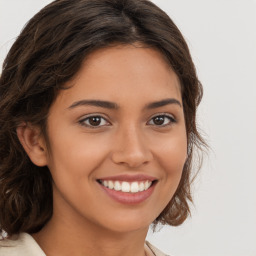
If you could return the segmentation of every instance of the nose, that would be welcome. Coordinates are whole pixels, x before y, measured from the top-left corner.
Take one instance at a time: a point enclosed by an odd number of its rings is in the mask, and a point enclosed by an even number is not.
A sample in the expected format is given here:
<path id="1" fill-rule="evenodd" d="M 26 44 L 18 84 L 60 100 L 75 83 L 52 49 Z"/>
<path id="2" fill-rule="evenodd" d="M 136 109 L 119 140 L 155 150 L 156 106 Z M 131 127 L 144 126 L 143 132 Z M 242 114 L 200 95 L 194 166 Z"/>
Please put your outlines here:
<path id="1" fill-rule="evenodd" d="M 138 168 L 150 162 L 153 158 L 152 154 L 149 147 L 148 142 L 143 134 L 139 129 L 134 127 L 135 128 L 126 129 L 125 131 L 119 132 L 119 136 L 117 136 L 112 153 L 112 160 L 115 164 L 119 164 L 124 165 L 130 168 Z"/>

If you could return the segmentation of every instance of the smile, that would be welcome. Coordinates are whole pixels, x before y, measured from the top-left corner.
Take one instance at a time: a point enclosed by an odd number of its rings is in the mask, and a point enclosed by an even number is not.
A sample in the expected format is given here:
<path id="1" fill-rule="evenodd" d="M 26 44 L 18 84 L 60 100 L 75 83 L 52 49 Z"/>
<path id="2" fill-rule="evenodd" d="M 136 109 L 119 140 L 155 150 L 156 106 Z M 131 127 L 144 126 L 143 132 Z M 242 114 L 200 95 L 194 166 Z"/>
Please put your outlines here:
<path id="1" fill-rule="evenodd" d="M 148 190 L 152 184 L 152 181 L 147 180 L 145 181 L 135 181 L 131 182 L 127 181 L 122 181 L 104 180 L 99 180 L 99 183 L 105 187 L 112 190 L 119 191 L 127 193 L 136 193 Z"/>
<path id="2" fill-rule="evenodd" d="M 101 188 L 107 196 L 121 204 L 126 204 L 133 205 L 142 203 L 150 197 L 154 190 L 158 182 L 157 178 L 152 176 L 141 174 L 135 175 L 120 175 L 104 177 L 97 179 L 97 181 Z"/>

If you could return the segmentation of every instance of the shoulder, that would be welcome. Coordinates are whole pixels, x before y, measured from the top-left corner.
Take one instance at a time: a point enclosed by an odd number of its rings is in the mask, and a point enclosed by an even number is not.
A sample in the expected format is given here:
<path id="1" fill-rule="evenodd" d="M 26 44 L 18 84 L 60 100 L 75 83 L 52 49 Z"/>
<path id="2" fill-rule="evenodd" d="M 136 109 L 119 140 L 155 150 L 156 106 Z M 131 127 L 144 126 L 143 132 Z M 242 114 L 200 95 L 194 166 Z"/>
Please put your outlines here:
<path id="1" fill-rule="evenodd" d="M 168 255 L 164 253 L 157 248 L 147 241 L 146 240 L 146 244 L 153 253 L 155 256 L 170 256 L 172 255 Z"/>
<path id="2" fill-rule="evenodd" d="M 32 236 L 26 233 L 20 233 L 22 234 L 15 235 L 9 238 L 7 238 L 0 240 L 0 256 L 26 256 L 30 255 L 37 256 L 46 256 L 42 250 L 33 238 Z"/>

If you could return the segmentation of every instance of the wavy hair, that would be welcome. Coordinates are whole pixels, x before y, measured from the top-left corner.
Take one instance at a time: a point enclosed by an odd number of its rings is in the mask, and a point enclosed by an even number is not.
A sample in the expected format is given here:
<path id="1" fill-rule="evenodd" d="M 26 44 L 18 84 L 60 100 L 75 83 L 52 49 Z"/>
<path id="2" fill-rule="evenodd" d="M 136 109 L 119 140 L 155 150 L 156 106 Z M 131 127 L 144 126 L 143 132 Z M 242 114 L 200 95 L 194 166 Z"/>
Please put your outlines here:
<path id="1" fill-rule="evenodd" d="M 47 138 L 47 118 L 49 110 L 59 91 L 65 89 L 64 84 L 76 75 L 87 56 L 95 50 L 115 44 L 132 44 L 136 43 L 156 49 L 164 56 L 180 80 L 188 143 L 187 147 L 188 156 L 179 185 L 172 199 L 154 222 L 172 225 L 180 225 L 190 213 L 189 204 L 192 200 L 190 188 L 193 150 L 197 148 L 201 149 L 206 145 L 199 133 L 196 122 L 196 110 L 201 100 L 202 94 L 202 87 L 197 77 L 196 71 L 187 45 L 180 31 L 166 13 L 148 0 L 56 0 L 37 13 L 26 25 L 11 48 L 4 62 L 0 83 L 0 231 L 4 230 L 10 235 L 22 232 L 34 233 L 39 231 L 51 217 L 53 209 L 52 186 L 52 178 L 48 167 L 38 167 L 32 163 L 20 143 L 16 133 L 16 127 L 24 121 L 41 127 L 43 135 Z"/>

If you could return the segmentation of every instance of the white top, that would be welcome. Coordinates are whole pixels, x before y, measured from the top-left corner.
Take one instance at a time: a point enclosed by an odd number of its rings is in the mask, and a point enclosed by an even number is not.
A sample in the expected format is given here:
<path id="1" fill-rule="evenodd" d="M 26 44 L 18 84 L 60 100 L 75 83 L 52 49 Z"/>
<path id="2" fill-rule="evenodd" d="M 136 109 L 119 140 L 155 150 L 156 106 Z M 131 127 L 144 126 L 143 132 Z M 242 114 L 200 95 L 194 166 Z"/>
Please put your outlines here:
<path id="1" fill-rule="evenodd" d="M 26 233 L 21 233 L 21 234 L 13 236 L 9 239 L 0 240 L 0 256 L 46 256 L 46 255 L 37 243 L 32 236 Z M 146 242 L 147 245 L 153 253 L 154 255 L 159 256 L 168 256 L 152 245 L 147 241 Z"/>
<path id="2" fill-rule="evenodd" d="M 45 254 L 37 243 L 32 236 L 26 233 L 20 233 L 22 234 L 12 236 L 11 239 L 5 239 L 0 241 L 0 256 L 46 256 L 46 254 Z"/>

